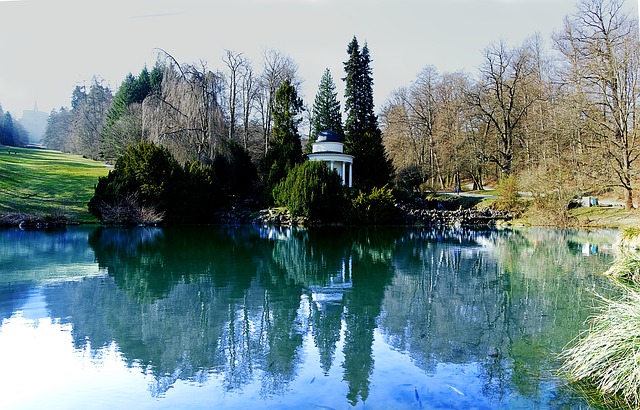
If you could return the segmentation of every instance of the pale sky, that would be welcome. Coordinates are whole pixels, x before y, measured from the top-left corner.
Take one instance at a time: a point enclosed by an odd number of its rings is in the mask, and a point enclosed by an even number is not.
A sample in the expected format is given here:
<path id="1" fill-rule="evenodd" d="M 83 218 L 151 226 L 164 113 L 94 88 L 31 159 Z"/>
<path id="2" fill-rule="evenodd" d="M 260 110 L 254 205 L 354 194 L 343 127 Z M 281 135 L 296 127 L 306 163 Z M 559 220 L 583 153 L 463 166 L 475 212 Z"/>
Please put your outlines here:
<path id="1" fill-rule="evenodd" d="M 347 58 L 346 47 L 355 34 L 361 44 L 368 43 L 372 61 L 376 111 L 381 108 L 394 90 L 410 84 L 424 66 L 433 65 L 441 72 L 465 71 L 475 75 L 486 47 L 503 39 L 509 47 L 518 45 L 536 33 L 540 33 L 550 51 L 552 32 L 561 29 L 564 17 L 576 11 L 577 0 L 147 0 L 35 0 L 13 1 L 0 0 L 0 105 L 18 118 L 37 101 L 39 110 L 47 112 L 70 104 L 71 92 L 76 85 L 90 82 L 93 76 L 101 77 L 115 91 L 128 72 L 138 74 L 145 64 L 151 69 L 156 60 L 156 48 L 163 48 L 183 64 L 205 61 L 210 69 L 226 69 L 222 59 L 226 49 L 241 52 L 253 62 L 255 72 L 260 72 L 263 49 L 275 49 L 292 58 L 299 65 L 299 75 L 304 81 L 302 93 L 306 103 L 311 105 L 325 67 L 330 69 L 340 97 L 344 94 L 343 63 Z M 627 0 L 625 6 L 637 13 L 639 0 Z"/>

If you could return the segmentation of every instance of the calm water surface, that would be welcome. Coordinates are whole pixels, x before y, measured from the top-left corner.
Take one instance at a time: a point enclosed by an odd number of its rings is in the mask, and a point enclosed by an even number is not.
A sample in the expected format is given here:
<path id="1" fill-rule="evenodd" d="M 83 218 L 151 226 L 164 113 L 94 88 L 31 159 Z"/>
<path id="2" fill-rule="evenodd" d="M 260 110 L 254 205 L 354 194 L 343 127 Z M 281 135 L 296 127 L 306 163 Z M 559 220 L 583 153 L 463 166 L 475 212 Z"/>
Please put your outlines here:
<path id="1" fill-rule="evenodd" d="M 556 375 L 556 354 L 583 329 L 597 302 L 596 293 L 609 294 L 616 291 L 611 283 L 600 275 L 611 263 L 616 231 L 411 229 L 307 231 L 220 227 L 119 229 L 82 227 L 54 233 L 0 230 L 0 408 L 21 409 L 207 408 L 224 409 L 268 408 L 283 409 L 578 409 L 590 406 Z"/>

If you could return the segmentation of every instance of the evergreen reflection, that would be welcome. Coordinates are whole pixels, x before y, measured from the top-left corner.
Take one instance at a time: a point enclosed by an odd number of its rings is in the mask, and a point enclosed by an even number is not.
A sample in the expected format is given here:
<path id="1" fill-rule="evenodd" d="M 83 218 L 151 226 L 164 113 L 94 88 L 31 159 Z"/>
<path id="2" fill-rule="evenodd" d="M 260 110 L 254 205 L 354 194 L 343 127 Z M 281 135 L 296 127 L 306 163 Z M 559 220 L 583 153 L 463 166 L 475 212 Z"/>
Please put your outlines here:
<path id="1" fill-rule="evenodd" d="M 302 284 L 307 298 L 311 303 L 309 307 L 310 313 L 311 330 L 315 345 L 319 352 L 322 370 L 327 375 L 332 366 L 343 323 L 345 328 L 343 378 L 348 384 L 347 400 L 353 405 L 368 398 L 370 378 L 374 365 L 372 352 L 373 336 L 385 289 L 392 277 L 391 256 L 400 231 L 355 230 L 351 231 L 325 229 L 313 231 L 295 231 L 290 239 L 277 241 L 273 250 L 273 261 L 284 274 L 289 282 Z"/>
<path id="2" fill-rule="evenodd" d="M 257 230 L 249 228 L 222 229 L 212 228 L 174 229 L 140 228 L 134 229 L 100 228 L 88 236 L 99 267 L 108 275 L 93 280 L 65 283 L 47 290 L 47 301 L 53 315 L 73 323 L 73 334 L 77 348 L 91 351 L 98 358 L 102 348 L 116 344 L 129 366 L 139 366 L 156 380 L 149 388 L 153 396 L 161 396 L 179 379 L 204 383 L 212 373 L 223 376 L 225 389 L 238 390 L 255 379 L 261 382 L 263 396 L 283 393 L 298 374 L 304 337 L 310 333 L 320 354 L 325 375 L 331 370 L 344 325 L 344 378 L 349 384 L 349 402 L 367 399 L 369 378 L 373 370 L 372 343 L 385 287 L 391 280 L 391 258 L 395 236 L 333 231 Z"/>

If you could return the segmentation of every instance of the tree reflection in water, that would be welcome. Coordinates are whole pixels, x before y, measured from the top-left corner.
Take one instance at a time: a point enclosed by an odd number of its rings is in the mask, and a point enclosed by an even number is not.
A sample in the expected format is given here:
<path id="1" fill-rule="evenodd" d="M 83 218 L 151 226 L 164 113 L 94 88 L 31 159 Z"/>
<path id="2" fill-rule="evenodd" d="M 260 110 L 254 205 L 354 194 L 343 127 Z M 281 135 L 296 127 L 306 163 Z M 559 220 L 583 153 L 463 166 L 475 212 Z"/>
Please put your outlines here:
<path id="1" fill-rule="evenodd" d="M 498 402 L 513 392 L 534 397 L 555 366 L 553 355 L 579 332 L 593 299 L 592 289 L 599 280 L 582 260 L 582 247 L 572 242 L 576 236 L 563 231 L 517 231 L 446 229 L 323 230 L 313 231 L 278 229 L 192 227 L 188 228 L 99 228 L 88 238 L 99 265 L 108 275 L 98 279 L 66 283 L 47 289 L 47 302 L 53 316 L 72 322 L 76 346 L 96 353 L 115 342 L 129 366 L 139 366 L 156 381 L 149 387 L 153 396 L 161 396 L 179 379 L 203 384 L 214 374 L 227 391 L 240 391 L 244 386 L 259 380 L 263 397 L 284 394 L 299 374 L 304 361 L 304 339 L 310 337 L 317 350 L 323 376 L 328 377 L 335 364 L 338 346 L 342 343 L 342 378 L 347 384 L 346 399 L 352 406 L 369 398 L 375 363 L 373 347 L 378 332 L 391 347 L 405 354 L 428 375 L 441 363 L 478 365 L 483 379 L 485 396 Z M 595 256 L 595 270 L 606 267 L 607 257 Z"/>

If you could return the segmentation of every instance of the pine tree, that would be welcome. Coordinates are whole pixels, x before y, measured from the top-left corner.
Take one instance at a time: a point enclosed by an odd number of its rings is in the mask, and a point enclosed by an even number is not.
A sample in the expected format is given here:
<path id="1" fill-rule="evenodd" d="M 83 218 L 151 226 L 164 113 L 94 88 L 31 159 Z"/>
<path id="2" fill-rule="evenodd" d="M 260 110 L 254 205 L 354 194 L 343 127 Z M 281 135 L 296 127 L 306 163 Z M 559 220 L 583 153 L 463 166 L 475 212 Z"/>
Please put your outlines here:
<path id="1" fill-rule="evenodd" d="M 345 123 L 345 152 L 354 156 L 354 185 L 363 190 L 369 190 L 374 187 L 382 187 L 391 181 L 393 170 L 392 164 L 386 153 L 382 141 L 382 133 L 378 125 L 378 119 L 374 112 L 372 71 L 370 65 L 371 61 L 367 43 L 361 50 L 355 36 L 346 49 L 350 59 L 344 63 L 346 75 L 343 79 L 345 83 L 345 111 L 347 115 Z"/>
<path id="2" fill-rule="evenodd" d="M 319 85 L 319 89 L 314 101 L 312 112 L 312 123 L 311 136 L 309 144 L 313 143 L 321 131 L 327 130 L 331 130 L 335 132 L 344 140 L 344 133 L 342 125 L 342 120 L 340 103 L 337 99 L 337 94 L 335 85 L 329 69 L 326 68 Z"/>
<path id="3" fill-rule="evenodd" d="M 114 97 L 111 106 L 107 112 L 104 128 L 101 135 L 101 143 L 102 147 L 101 156 L 106 159 L 115 158 L 123 153 L 123 149 L 130 144 L 136 144 L 142 137 L 142 128 L 136 126 L 142 122 L 140 115 L 128 113 L 128 108 L 134 104 L 141 104 L 147 96 L 159 90 L 162 77 L 161 67 L 157 64 L 150 73 L 145 66 L 137 77 L 130 73 L 126 76 Z M 123 130 L 123 125 L 128 120 L 128 124 L 135 124 L 135 129 L 128 128 Z"/>

